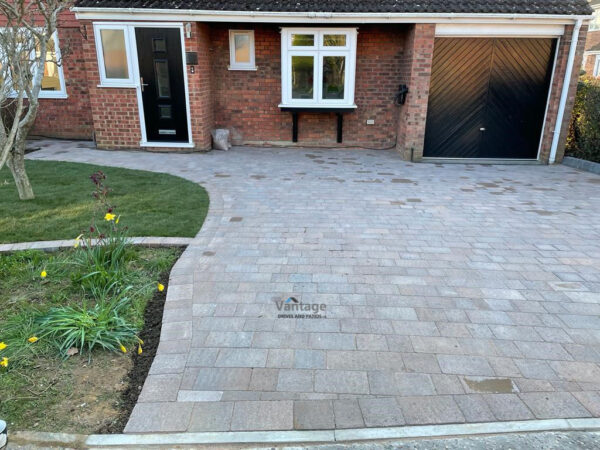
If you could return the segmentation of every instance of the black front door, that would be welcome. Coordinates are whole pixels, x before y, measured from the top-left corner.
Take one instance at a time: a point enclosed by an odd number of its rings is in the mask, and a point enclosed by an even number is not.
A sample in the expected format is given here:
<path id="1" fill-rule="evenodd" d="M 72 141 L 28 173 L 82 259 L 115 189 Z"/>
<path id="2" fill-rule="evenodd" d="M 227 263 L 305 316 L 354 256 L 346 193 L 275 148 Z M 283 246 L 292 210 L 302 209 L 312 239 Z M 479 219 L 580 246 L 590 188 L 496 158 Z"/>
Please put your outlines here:
<path id="1" fill-rule="evenodd" d="M 146 134 L 148 142 L 188 142 L 187 116 L 180 29 L 167 28 L 136 28 L 136 37 Z"/>
<path id="2" fill-rule="evenodd" d="M 543 125 L 556 43 L 555 39 L 503 38 L 490 39 L 478 38 L 438 38 L 435 42 L 425 139 L 424 157 L 445 158 L 487 158 L 536 159 Z"/>

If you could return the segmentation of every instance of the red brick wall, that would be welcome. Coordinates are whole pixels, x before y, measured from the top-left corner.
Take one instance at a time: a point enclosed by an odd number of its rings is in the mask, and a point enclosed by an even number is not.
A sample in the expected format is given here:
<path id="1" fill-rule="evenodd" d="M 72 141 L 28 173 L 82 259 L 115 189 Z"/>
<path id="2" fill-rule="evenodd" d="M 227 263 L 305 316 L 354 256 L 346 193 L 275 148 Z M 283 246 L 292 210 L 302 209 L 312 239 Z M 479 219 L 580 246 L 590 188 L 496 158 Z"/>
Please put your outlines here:
<path id="1" fill-rule="evenodd" d="M 545 123 L 539 160 L 546 163 L 548 162 L 557 118 L 558 110 L 564 82 L 569 51 L 570 49 L 573 26 L 566 26 L 564 35 L 560 41 L 558 52 L 554 77 L 551 89 L 548 111 Z M 577 56 L 574 62 L 568 98 L 564 114 L 564 120 L 562 125 L 559 143 L 556 156 L 556 162 L 561 162 L 564 155 L 567 133 L 577 88 L 578 76 L 582 62 L 582 58 L 586 40 L 587 26 L 583 26 L 580 31 L 577 49 Z"/>
<path id="2" fill-rule="evenodd" d="M 281 49 L 279 27 L 275 25 L 257 25 L 252 27 L 255 32 L 255 47 L 256 71 L 229 71 L 229 29 L 249 29 L 248 24 L 221 24 L 212 26 L 211 33 L 215 126 L 230 129 L 234 143 L 268 144 L 273 143 L 291 145 L 291 116 L 289 112 L 281 112 L 278 106 L 281 101 Z M 392 102 L 401 78 L 399 68 L 404 48 L 405 26 L 359 26 L 357 49 L 355 100 L 357 111 L 344 115 L 344 146 L 381 147 L 395 146 L 398 109 Z M 298 146 L 336 146 L 337 119 L 335 114 L 317 114 L 302 113 L 299 117 Z M 366 125 L 366 119 L 374 119 L 375 125 Z"/>
<path id="3" fill-rule="evenodd" d="M 31 131 L 31 135 L 38 135 L 61 138 L 82 139 L 93 139 L 93 124 L 90 106 L 88 84 L 85 63 L 83 55 L 83 38 L 78 27 L 62 27 L 58 30 L 59 44 L 61 48 L 63 61 L 62 65 L 65 79 L 67 99 L 40 99 L 38 112 L 34 126 Z"/>
<path id="4" fill-rule="evenodd" d="M 85 68 L 83 64 L 83 52 L 82 48 L 83 38 L 79 32 L 79 24 L 72 12 L 66 11 L 59 16 L 58 38 L 63 60 L 63 69 L 65 80 L 67 99 L 39 99 L 39 107 L 35 123 L 29 134 L 52 137 L 76 139 L 91 139 L 93 134 L 93 125 L 90 111 L 88 86 Z M 5 24 L 5 18 L 0 18 L 0 25 Z"/>
<path id="5" fill-rule="evenodd" d="M 194 73 L 191 73 L 190 65 L 186 67 L 188 79 L 189 98 L 191 115 L 192 131 L 192 137 L 196 148 L 201 149 L 210 149 L 211 145 L 211 137 L 210 132 L 214 125 L 213 103 L 212 90 L 212 64 L 210 46 L 210 28 L 207 24 L 199 23 L 194 23 L 192 29 L 192 35 L 191 39 L 185 39 L 186 51 L 196 52 L 198 56 L 198 65 L 194 67 Z"/>
<path id="6" fill-rule="evenodd" d="M 422 158 L 424 144 L 425 126 L 427 111 L 429 90 L 435 35 L 435 24 L 416 24 L 411 27 L 408 35 L 405 52 L 401 66 L 402 78 L 409 88 L 406 103 L 401 108 L 398 124 L 398 137 L 397 148 L 406 160 L 412 159 L 416 161 Z"/>
<path id="7" fill-rule="evenodd" d="M 595 30 L 597 31 L 592 31 L 588 32 L 585 46 L 585 50 L 587 51 L 596 46 L 600 45 L 600 30 Z M 583 68 L 588 76 L 593 76 L 593 72 L 596 56 L 597 55 L 589 55 L 586 60 Z"/>
<path id="8" fill-rule="evenodd" d="M 83 44 L 83 49 L 87 74 L 90 97 L 91 111 L 93 119 L 96 142 L 99 148 L 107 149 L 120 148 L 138 148 L 141 140 L 141 135 L 136 90 L 132 88 L 114 88 L 98 87 L 100 83 L 100 78 L 95 45 L 94 29 L 91 21 L 81 21 L 80 25 L 83 33 L 87 36 Z"/>

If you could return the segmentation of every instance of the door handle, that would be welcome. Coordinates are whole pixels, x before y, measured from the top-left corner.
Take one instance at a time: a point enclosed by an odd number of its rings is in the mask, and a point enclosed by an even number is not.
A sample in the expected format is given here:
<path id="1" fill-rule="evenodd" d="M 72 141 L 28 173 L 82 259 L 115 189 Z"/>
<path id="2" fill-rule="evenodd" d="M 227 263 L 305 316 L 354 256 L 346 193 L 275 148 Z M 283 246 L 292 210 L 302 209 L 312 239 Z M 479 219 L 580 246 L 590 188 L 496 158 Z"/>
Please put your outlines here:
<path id="1" fill-rule="evenodd" d="M 144 92 L 144 87 L 148 86 L 148 84 L 144 83 L 144 81 L 143 77 L 140 77 L 140 82 L 141 92 Z"/>

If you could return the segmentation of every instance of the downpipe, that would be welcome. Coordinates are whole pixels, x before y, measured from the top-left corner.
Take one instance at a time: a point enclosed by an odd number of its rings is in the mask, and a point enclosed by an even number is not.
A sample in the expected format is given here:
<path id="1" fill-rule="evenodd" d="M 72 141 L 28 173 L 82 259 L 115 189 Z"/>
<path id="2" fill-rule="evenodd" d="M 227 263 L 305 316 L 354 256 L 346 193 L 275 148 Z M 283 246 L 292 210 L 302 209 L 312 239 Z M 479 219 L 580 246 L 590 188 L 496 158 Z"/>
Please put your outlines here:
<path id="1" fill-rule="evenodd" d="M 567 62 L 566 69 L 559 106 L 553 137 L 549 160 L 549 164 L 554 164 L 556 160 L 556 155 L 560 138 L 561 131 L 571 80 L 580 31 L 583 21 L 582 19 L 577 19 L 571 37 L 571 43 Z"/>

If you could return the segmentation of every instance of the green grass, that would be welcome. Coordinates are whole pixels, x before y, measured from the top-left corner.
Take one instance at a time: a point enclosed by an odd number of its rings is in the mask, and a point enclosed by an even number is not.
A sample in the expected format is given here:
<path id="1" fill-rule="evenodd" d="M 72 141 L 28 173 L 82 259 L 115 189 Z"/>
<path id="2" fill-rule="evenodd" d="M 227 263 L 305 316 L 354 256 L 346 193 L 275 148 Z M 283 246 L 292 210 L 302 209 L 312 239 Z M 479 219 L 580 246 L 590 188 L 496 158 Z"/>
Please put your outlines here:
<path id="1" fill-rule="evenodd" d="M 88 176 L 100 169 L 108 176 L 105 183 L 112 190 L 108 199 L 116 208 L 116 213 L 121 215 L 121 221 L 129 227 L 129 236 L 168 236 L 193 237 L 201 227 L 207 212 L 209 202 L 207 192 L 197 184 L 174 176 L 143 171 L 107 167 L 84 164 L 46 161 L 27 161 L 26 166 L 36 197 L 33 201 L 19 201 L 10 170 L 3 168 L 0 172 L 0 243 L 7 243 L 46 240 L 73 239 L 89 227 L 95 204 L 91 196 L 94 187 Z"/>
<path id="2" fill-rule="evenodd" d="M 54 307 L 67 305 L 76 306 L 82 304 L 85 294 L 81 287 L 72 280 L 72 266 L 68 264 L 77 250 L 71 249 L 53 253 L 46 253 L 39 251 L 26 251 L 0 255 L 0 342 L 4 342 L 9 346 L 0 352 L 0 359 L 4 356 L 9 357 L 9 368 L 0 370 L 0 416 L 13 429 L 76 432 L 94 432 L 103 424 L 118 415 L 122 380 L 136 355 L 134 345 L 126 355 L 94 350 L 90 361 L 88 353 L 63 360 L 55 346 L 44 338 L 32 344 L 26 341 L 36 330 L 34 318 Z M 127 268 L 128 281 L 136 295 L 128 314 L 130 321 L 142 329 L 144 321 L 144 310 L 156 291 L 156 283 L 160 276 L 168 271 L 182 251 L 178 249 L 133 247 L 132 256 Z M 43 270 L 47 271 L 47 278 L 42 280 L 39 273 Z"/>

